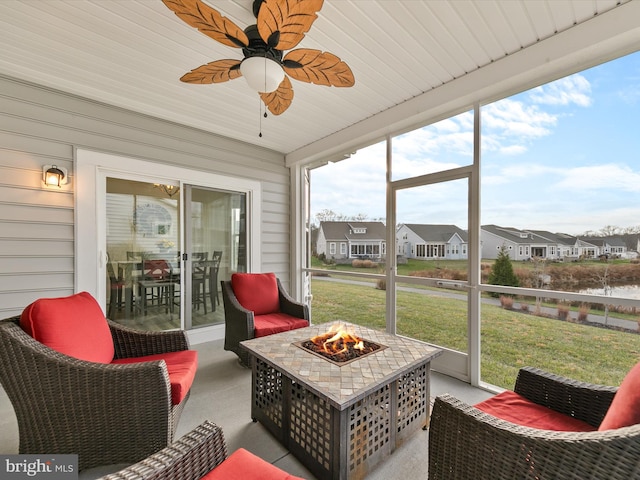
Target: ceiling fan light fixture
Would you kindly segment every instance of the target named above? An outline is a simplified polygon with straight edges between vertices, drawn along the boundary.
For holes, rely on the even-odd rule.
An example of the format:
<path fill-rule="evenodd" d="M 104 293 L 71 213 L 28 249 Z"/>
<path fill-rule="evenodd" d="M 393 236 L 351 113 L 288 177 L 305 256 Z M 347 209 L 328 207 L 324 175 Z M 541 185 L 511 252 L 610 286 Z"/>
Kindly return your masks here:
<path fill-rule="evenodd" d="M 283 81 L 285 73 L 280 64 L 269 58 L 262 56 L 252 56 L 244 59 L 240 66 L 240 70 L 243 76 L 246 80 L 249 87 L 259 93 L 269 93 L 275 91 Z"/>

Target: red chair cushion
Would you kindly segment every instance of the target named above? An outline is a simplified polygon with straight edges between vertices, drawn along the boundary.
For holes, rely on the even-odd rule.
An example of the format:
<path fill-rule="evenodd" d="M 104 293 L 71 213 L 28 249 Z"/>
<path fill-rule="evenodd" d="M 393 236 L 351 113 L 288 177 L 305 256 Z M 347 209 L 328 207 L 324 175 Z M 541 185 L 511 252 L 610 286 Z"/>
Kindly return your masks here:
<path fill-rule="evenodd" d="M 600 431 L 620 428 L 633 425 L 640 423 L 640 363 L 637 363 L 629 372 L 623 380 L 602 422 L 598 429 Z"/>
<path fill-rule="evenodd" d="M 172 352 L 136 357 L 117 359 L 112 362 L 114 364 L 126 364 L 143 362 L 148 361 L 165 360 L 167 367 L 171 387 L 172 405 L 180 404 L 189 391 L 193 383 L 197 368 L 197 351 L 193 350 L 184 350 L 182 351 Z"/>
<path fill-rule="evenodd" d="M 307 320 L 299 318 L 280 312 L 263 315 L 258 315 L 254 317 L 254 333 L 255 337 L 261 337 L 294 329 L 308 327 L 309 323 Z"/>
<path fill-rule="evenodd" d="M 300 477 L 293 476 L 242 448 L 241 447 L 219 465 L 204 476 L 200 480 L 305 480 Z"/>
<path fill-rule="evenodd" d="M 114 345 L 110 329 L 101 308 L 95 299 L 88 292 L 83 292 L 66 297 L 38 299 L 25 308 L 20 319 L 20 327 L 36 340 L 59 352 L 79 359 L 93 362 L 110 363 L 114 356 Z"/>
<path fill-rule="evenodd" d="M 231 283 L 233 291 L 239 302 L 245 308 L 254 312 L 255 315 L 261 315 L 278 312 L 280 311 L 279 295 L 276 277 L 274 273 L 234 273 L 231 278 Z"/>
<path fill-rule="evenodd" d="M 493 416 L 519 425 L 538 429 L 573 432 L 587 432 L 597 430 L 592 426 L 585 422 L 537 404 L 512 391 L 505 391 L 474 406 L 480 410 Z"/>

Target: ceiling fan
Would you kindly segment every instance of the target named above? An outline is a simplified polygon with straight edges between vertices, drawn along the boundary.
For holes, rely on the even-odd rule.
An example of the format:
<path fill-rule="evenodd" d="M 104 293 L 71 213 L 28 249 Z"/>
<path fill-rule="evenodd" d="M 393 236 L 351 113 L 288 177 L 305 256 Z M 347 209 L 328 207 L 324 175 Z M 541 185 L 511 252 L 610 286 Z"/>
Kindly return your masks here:
<path fill-rule="evenodd" d="M 280 115 L 290 106 L 294 95 L 289 77 L 304 82 L 327 86 L 350 87 L 356 82 L 350 67 L 337 56 L 320 50 L 300 48 L 284 53 L 298 45 L 317 17 L 317 12 L 322 8 L 323 0 L 253 0 L 253 11 L 258 22 L 243 29 L 201 0 L 162 0 L 164 4 L 186 23 L 215 40 L 230 47 L 241 48 L 244 55 L 244 59 L 224 59 L 211 62 L 194 69 L 180 78 L 183 82 L 199 84 L 221 83 L 244 76 L 251 88 L 258 92 L 263 102 L 272 114 Z"/>

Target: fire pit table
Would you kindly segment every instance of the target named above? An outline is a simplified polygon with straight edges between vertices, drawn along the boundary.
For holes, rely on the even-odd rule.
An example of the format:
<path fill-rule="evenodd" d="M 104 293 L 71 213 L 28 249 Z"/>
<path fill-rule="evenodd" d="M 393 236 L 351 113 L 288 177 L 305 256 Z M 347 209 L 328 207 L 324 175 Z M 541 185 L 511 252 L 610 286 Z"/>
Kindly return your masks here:
<path fill-rule="evenodd" d="M 254 421 L 259 421 L 318 478 L 336 480 L 361 479 L 381 461 L 385 459 L 413 433 L 427 424 L 429 411 L 429 376 L 431 360 L 440 354 L 441 350 L 420 342 L 340 321 L 359 337 L 380 346 L 377 350 L 359 358 L 338 364 L 303 348 L 301 344 L 311 338 L 325 334 L 332 324 L 317 325 L 241 342 L 242 347 L 248 351 L 252 366 L 252 405 L 251 414 Z"/>

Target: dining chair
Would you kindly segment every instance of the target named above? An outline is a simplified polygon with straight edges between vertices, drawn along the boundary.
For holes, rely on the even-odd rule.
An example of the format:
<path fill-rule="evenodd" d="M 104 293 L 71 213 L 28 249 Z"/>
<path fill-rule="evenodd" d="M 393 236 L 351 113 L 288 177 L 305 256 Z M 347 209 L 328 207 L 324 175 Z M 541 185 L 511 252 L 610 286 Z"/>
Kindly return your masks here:
<path fill-rule="evenodd" d="M 147 259 L 143 261 L 143 274 L 142 279 L 139 283 L 142 309 L 145 315 L 149 305 L 153 305 L 154 300 L 158 306 L 164 304 L 166 313 L 173 310 L 174 284 L 173 271 L 169 262 L 164 259 Z M 148 296 L 150 291 L 151 297 Z"/>
<path fill-rule="evenodd" d="M 107 264 L 107 272 L 109 277 L 110 291 L 110 295 L 107 316 L 112 319 L 115 312 L 121 308 L 123 304 L 123 295 L 126 285 L 123 279 L 119 277 L 114 268 L 114 264 L 108 259 Z"/>
<path fill-rule="evenodd" d="M 220 301 L 218 287 L 218 275 L 222 257 L 223 253 L 222 251 L 214 251 L 209 271 L 209 293 L 211 301 L 212 307 L 212 311 L 216 311 L 216 305 L 220 305 Z"/>
<path fill-rule="evenodd" d="M 206 287 L 207 275 L 209 268 L 207 264 L 208 252 L 194 252 L 192 255 L 192 304 L 194 308 L 200 308 L 200 304 L 202 304 L 204 309 L 204 313 L 207 314 Z"/>

